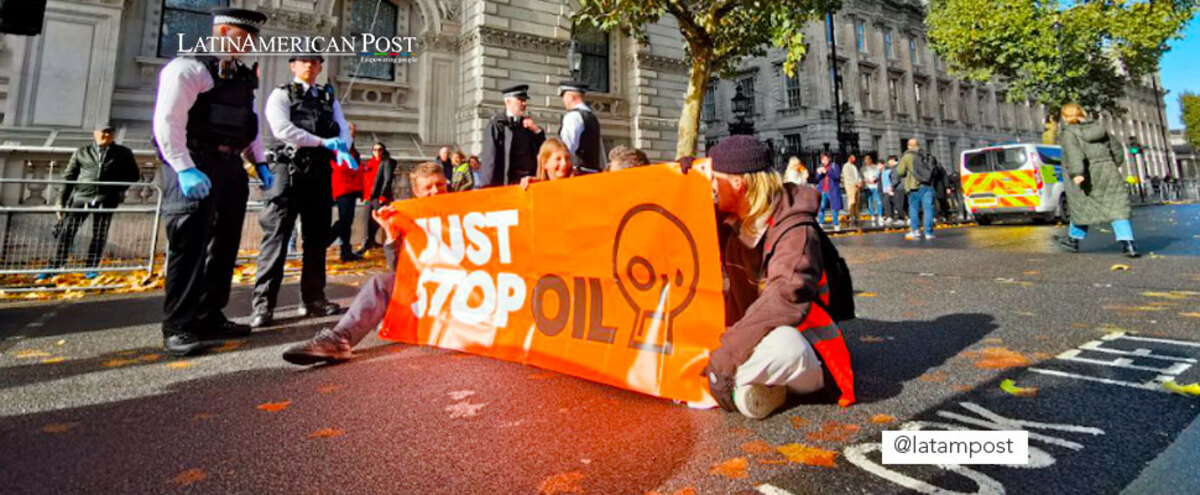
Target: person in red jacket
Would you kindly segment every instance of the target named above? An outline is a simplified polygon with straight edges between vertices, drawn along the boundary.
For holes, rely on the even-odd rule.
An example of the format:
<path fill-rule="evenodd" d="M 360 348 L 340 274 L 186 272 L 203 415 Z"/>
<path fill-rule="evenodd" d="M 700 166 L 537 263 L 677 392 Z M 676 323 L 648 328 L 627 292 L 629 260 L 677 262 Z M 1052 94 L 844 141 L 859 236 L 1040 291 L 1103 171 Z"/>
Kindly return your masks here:
<path fill-rule="evenodd" d="M 359 170 L 362 182 L 362 193 L 363 201 L 369 205 L 370 211 L 375 211 L 389 204 L 394 200 L 392 190 L 393 176 L 396 165 L 382 141 L 373 144 L 371 159 L 361 163 Z M 360 256 L 370 249 L 381 246 L 376 240 L 379 227 L 369 214 L 365 219 L 366 223 L 366 235 L 363 245 L 355 254 Z"/>
<path fill-rule="evenodd" d="M 752 136 L 730 136 L 710 150 L 712 183 L 717 210 L 724 218 L 720 226 L 723 270 L 726 280 L 726 330 L 721 336 L 720 347 L 712 351 L 706 371 L 711 392 L 722 408 L 754 418 L 764 418 L 784 403 L 787 393 L 807 394 L 835 388 L 840 391 L 839 405 L 846 407 L 855 401 L 850 357 L 839 327 L 822 308 L 828 305 L 829 291 L 823 267 L 817 221 L 820 199 L 815 189 L 784 183 L 778 173 L 771 169 L 770 148 Z"/>
<path fill-rule="evenodd" d="M 334 161 L 330 163 L 332 168 L 332 194 L 338 210 L 338 218 L 331 228 L 334 235 L 330 240 L 331 245 L 334 238 L 341 240 L 340 259 L 344 262 L 362 260 L 361 256 L 354 253 L 351 241 L 351 232 L 358 198 L 362 193 L 362 170 L 353 170 Z M 349 124 L 351 136 L 356 135 L 356 127 L 353 123 Z M 352 148 L 350 153 L 361 163 L 357 150 Z"/>

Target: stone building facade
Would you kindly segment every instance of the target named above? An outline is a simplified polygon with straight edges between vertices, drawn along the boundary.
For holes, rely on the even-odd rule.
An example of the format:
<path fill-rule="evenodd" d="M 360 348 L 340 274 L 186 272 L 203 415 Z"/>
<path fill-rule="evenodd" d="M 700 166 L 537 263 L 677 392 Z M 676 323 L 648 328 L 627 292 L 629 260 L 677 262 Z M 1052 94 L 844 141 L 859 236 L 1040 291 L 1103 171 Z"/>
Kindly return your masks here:
<path fill-rule="evenodd" d="M 907 138 L 915 137 L 943 163 L 955 163 L 963 150 L 1005 142 L 1041 142 L 1045 109 L 1034 101 L 1008 102 L 1003 84 L 965 82 L 952 76 L 930 47 L 924 26 L 924 2 L 920 0 L 887 0 L 875 2 L 848 0 L 841 11 L 803 27 L 809 51 L 791 78 L 783 70 L 784 52 L 771 48 L 765 56 L 746 59 L 731 79 L 714 79 L 701 114 L 709 146 L 729 134 L 729 123 L 735 121 L 731 101 L 739 89 L 753 100 L 751 116 L 758 137 L 771 141 L 781 163 L 795 149 L 838 148 L 833 60 L 836 64 L 841 102 L 858 149 L 882 156 L 901 154 Z M 1123 141 L 1132 133 L 1149 147 L 1144 165 L 1148 174 L 1165 174 L 1169 161 L 1161 143 L 1160 122 L 1153 91 L 1135 87 L 1126 100 L 1129 113 L 1119 119 L 1105 119 Z"/>
<path fill-rule="evenodd" d="M 203 29 L 207 4 L 252 8 L 269 15 L 262 36 L 318 35 L 339 36 L 369 32 L 385 35 L 415 36 L 415 63 L 356 70 L 355 57 L 328 57 L 323 78 L 337 87 L 348 120 L 358 125 L 360 140 L 381 140 L 402 160 L 431 158 L 441 145 L 456 145 L 469 153 L 480 153 L 482 129 L 493 112 L 502 111 L 501 87 L 522 83 L 531 85 L 531 114 L 544 128 L 556 133 L 563 110 L 557 92 L 558 82 L 571 76 L 566 55 L 572 40 L 571 1 L 563 0 L 50 0 L 42 35 L 30 37 L 0 35 L 0 176 L 23 177 L 34 172 L 14 170 L 13 150 L 47 153 L 71 149 L 91 140 L 88 132 L 99 122 L 113 122 L 118 128 L 118 140 L 147 156 L 157 77 L 160 68 L 174 53 L 178 32 Z M 650 28 L 648 45 L 619 34 L 591 33 L 586 73 L 607 79 L 607 89 L 587 96 L 601 120 L 606 144 L 631 144 L 647 150 L 656 159 L 672 158 L 687 69 L 675 26 L 668 22 Z M 260 105 L 270 89 L 291 80 L 286 57 L 254 57 L 261 67 Z"/>

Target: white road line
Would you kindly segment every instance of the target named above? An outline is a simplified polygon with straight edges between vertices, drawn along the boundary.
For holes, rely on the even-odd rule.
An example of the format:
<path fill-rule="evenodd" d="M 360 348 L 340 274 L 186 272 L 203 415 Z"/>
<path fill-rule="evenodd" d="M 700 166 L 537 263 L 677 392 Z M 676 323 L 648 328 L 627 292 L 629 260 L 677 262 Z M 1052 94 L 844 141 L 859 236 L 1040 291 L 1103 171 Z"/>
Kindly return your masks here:
<path fill-rule="evenodd" d="M 1054 376 L 1091 381 L 1113 385 L 1125 386 L 1131 388 L 1169 393 L 1159 385 L 1153 382 L 1141 383 L 1122 381 L 1090 376 L 1083 375 L 1060 371 L 1036 368 L 1028 368 L 1029 371 Z"/>
<path fill-rule="evenodd" d="M 1117 339 L 1128 340 L 1166 344 L 1200 348 L 1200 343 L 1176 340 L 1155 338 L 1130 336 L 1122 333 L 1120 333 L 1106 339 L 1107 340 L 1112 340 Z"/>
<path fill-rule="evenodd" d="M 766 495 L 795 495 L 790 492 L 781 488 L 779 488 L 769 484 L 762 484 L 756 487 L 756 489 L 759 493 Z"/>

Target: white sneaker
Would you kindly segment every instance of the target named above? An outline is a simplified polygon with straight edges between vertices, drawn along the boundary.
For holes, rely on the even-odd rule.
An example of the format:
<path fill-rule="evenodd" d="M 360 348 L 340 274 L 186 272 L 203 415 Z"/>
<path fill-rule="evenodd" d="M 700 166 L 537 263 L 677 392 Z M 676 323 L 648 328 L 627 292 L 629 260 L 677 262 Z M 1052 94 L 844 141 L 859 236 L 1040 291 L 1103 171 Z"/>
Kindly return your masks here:
<path fill-rule="evenodd" d="M 836 226 L 835 225 L 833 231 L 836 232 L 840 232 L 841 230 L 840 224 Z"/>
<path fill-rule="evenodd" d="M 925 234 L 924 237 L 927 240 L 931 240 L 935 239 L 935 235 L 931 234 Z"/>
<path fill-rule="evenodd" d="M 905 235 L 905 239 L 908 240 L 919 240 L 920 238 L 920 233 L 916 231 L 910 231 Z"/>
<path fill-rule="evenodd" d="M 780 407 L 786 400 L 787 390 L 786 386 L 772 386 L 757 384 L 752 384 L 736 387 L 733 393 L 733 399 L 739 412 L 752 419 L 763 419 Z"/>

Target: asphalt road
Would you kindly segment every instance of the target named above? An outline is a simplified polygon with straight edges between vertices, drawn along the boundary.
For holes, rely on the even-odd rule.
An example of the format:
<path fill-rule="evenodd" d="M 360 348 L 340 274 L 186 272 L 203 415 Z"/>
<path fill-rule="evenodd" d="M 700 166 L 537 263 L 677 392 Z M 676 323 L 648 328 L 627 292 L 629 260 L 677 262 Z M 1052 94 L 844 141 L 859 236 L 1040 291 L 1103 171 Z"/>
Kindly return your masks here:
<path fill-rule="evenodd" d="M 1023 225 L 943 229 L 935 241 L 908 242 L 898 233 L 838 238 L 855 276 L 859 319 L 843 325 L 855 364 L 859 404 L 845 410 L 818 399 L 795 398 L 786 409 L 760 422 L 717 411 L 702 411 L 535 368 L 447 351 L 367 340 L 353 362 L 311 369 L 292 368 L 278 357 L 287 345 L 307 338 L 332 320 L 290 320 L 198 357 L 176 360 L 160 354 L 159 296 L 129 296 L 0 308 L 0 489 L 5 493 L 658 493 L 905 493 L 939 488 L 964 492 L 1067 493 L 1173 492 L 1200 493 L 1200 483 L 1146 475 L 1165 463 L 1163 451 L 1195 455 L 1200 398 L 1162 393 L 1153 380 L 1171 375 L 1180 383 L 1200 382 L 1200 330 L 1200 205 L 1139 208 L 1135 229 L 1148 256 L 1133 261 L 1120 257 L 1110 235 L 1096 230 L 1080 254 L 1057 253 L 1049 243 L 1056 227 Z M 960 427 L 1025 429 L 1040 435 L 1029 442 L 1053 462 L 1039 467 L 978 466 L 954 470 L 928 466 L 882 466 L 876 447 L 883 429 Z M 361 279 L 333 279 L 330 294 L 347 303 Z M 1003 378 L 1039 390 L 1035 397 L 1015 397 L 998 389 Z M 248 287 L 235 290 L 230 317 L 249 317 Z M 797 443 L 819 454 L 793 463 L 776 448 Z M 295 286 L 286 286 L 282 306 L 295 305 Z"/>

